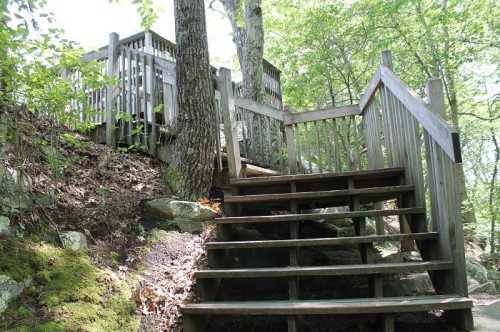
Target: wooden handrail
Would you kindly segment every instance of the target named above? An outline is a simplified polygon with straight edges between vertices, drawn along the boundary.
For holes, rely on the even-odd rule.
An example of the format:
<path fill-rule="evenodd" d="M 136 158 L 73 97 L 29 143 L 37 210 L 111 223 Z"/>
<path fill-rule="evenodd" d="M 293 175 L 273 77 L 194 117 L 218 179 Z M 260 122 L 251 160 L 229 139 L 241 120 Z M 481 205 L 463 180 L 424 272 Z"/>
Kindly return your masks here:
<path fill-rule="evenodd" d="M 284 120 L 285 112 L 276 109 L 267 105 L 259 103 L 253 100 L 247 98 L 235 97 L 235 106 L 240 107 L 246 110 L 278 120 L 283 122 Z"/>
<path fill-rule="evenodd" d="M 291 125 L 299 123 L 318 121 L 343 117 L 349 116 L 360 115 L 361 113 L 359 105 L 349 105 L 345 106 L 325 109 L 321 110 L 312 111 L 297 113 L 292 113 L 286 112 L 284 117 L 284 121 L 285 125 Z"/>
<path fill-rule="evenodd" d="M 444 119 L 430 111 L 428 107 L 420 97 L 413 93 L 411 89 L 388 68 L 381 64 L 361 99 L 359 106 L 361 114 L 365 112 L 367 106 L 381 84 L 384 84 L 400 101 L 427 132 L 440 146 L 453 161 L 457 163 L 463 162 L 462 161 L 459 139 L 457 131 L 448 125 Z"/>

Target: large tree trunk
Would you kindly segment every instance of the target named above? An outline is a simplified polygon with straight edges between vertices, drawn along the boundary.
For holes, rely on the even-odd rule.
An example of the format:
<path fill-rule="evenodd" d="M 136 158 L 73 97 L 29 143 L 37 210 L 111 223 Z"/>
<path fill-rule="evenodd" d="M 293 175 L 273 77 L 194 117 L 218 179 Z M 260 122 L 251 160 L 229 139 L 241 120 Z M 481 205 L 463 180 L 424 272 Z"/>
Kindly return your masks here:
<path fill-rule="evenodd" d="M 205 15 L 204 0 L 175 0 L 175 20 L 176 32 L 177 100 L 179 111 L 178 120 L 178 134 L 175 145 L 173 179 L 170 181 L 175 183 L 175 190 L 182 199 L 192 199 L 198 197 L 211 186 L 215 152 L 215 119 L 214 90 L 209 58 Z"/>
<path fill-rule="evenodd" d="M 232 25 L 233 33 L 233 40 L 237 48 L 238 57 L 242 74 L 242 92 L 243 96 L 260 102 L 264 102 L 263 67 L 264 37 L 263 21 L 261 4 L 261 0 L 221 0 Z M 241 17 L 244 17 L 244 23 L 241 22 Z M 244 8 L 244 13 L 240 13 L 242 8 Z M 242 6 L 242 1 L 244 1 L 244 6 Z"/>

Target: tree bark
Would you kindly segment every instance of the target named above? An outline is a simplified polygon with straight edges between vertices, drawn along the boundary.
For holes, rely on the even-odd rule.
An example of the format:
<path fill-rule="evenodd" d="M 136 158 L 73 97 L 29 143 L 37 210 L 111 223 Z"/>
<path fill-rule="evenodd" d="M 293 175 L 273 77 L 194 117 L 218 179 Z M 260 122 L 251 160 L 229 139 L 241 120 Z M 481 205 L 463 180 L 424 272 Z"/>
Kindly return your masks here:
<path fill-rule="evenodd" d="M 240 67 L 242 74 L 242 91 L 243 97 L 249 98 L 260 102 L 264 102 L 263 67 L 264 37 L 263 21 L 261 4 L 261 0 L 220 0 L 225 9 L 232 26 L 233 32 L 233 40 L 236 46 Z M 241 24 L 241 17 L 244 17 L 244 24 Z M 244 7 L 244 13 L 240 12 Z"/>
<path fill-rule="evenodd" d="M 182 199 L 190 199 L 199 198 L 202 193 L 208 191 L 211 185 L 215 152 L 215 113 L 213 80 L 209 60 L 204 1 L 200 0 L 175 0 L 175 22 L 176 32 L 177 100 L 179 111 L 178 120 L 178 135 L 176 139 L 174 155 L 174 178 L 169 180 L 175 183 L 175 190 Z"/>

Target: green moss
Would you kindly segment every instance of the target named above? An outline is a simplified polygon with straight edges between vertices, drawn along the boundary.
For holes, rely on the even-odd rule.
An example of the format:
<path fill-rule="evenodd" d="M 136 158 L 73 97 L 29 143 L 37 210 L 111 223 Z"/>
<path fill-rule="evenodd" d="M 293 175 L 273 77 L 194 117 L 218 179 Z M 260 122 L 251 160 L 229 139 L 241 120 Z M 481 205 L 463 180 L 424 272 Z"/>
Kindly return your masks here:
<path fill-rule="evenodd" d="M 136 331 L 140 321 L 135 313 L 135 304 L 130 299 L 130 292 L 125 284 L 107 272 L 100 269 L 93 265 L 87 254 L 79 252 L 57 248 L 47 244 L 37 244 L 30 242 L 11 241 L 7 244 L 2 242 L 0 253 L 0 261 L 1 273 L 6 273 L 19 281 L 29 277 L 33 278 L 34 285 L 26 290 L 21 297 L 11 303 L 6 311 L 0 319 L 0 331 L 86 331 L 90 332 L 119 331 Z M 13 257 L 9 256 L 14 253 Z"/>

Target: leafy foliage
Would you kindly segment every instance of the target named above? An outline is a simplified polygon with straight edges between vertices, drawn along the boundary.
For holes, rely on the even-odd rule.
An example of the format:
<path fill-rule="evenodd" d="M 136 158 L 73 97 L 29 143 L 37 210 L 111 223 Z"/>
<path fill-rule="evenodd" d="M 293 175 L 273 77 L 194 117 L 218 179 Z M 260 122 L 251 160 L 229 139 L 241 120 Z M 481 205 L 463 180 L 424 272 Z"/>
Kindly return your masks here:
<path fill-rule="evenodd" d="M 489 237 L 491 251 L 495 249 L 494 239 L 499 227 L 495 225 L 499 210 L 491 202 L 498 202 L 498 140 L 499 46 L 500 26 L 497 19 L 500 9 L 498 2 L 483 0 L 449 0 L 433 1 L 407 0 L 387 1 L 380 0 L 334 1 L 306 0 L 274 0 L 265 2 L 265 15 L 267 55 L 283 70 L 283 85 L 285 102 L 293 108 L 319 108 L 327 106 L 356 103 L 379 63 L 380 52 L 385 49 L 391 49 L 394 59 L 394 71 L 423 97 L 426 80 L 432 77 L 443 78 L 448 117 L 452 125 L 460 129 L 463 148 L 465 174 L 470 204 L 465 206 L 464 214 L 476 212 L 477 222 L 467 227 L 474 228 L 478 237 Z"/>

